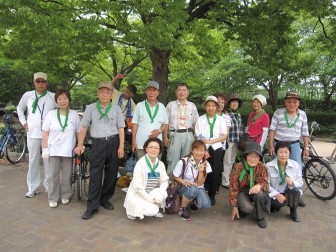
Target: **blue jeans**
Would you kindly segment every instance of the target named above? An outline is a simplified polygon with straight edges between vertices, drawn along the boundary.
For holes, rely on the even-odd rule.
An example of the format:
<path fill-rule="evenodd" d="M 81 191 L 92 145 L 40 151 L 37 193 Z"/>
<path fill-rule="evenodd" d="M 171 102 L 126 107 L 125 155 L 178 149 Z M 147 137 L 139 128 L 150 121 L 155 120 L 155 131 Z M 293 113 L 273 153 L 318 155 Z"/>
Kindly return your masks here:
<path fill-rule="evenodd" d="M 184 196 L 189 200 L 193 200 L 196 199 L 196 202 L 195 202 L 198 208 L 210 208 L 211 206 L 210 198 L 209 198 L 208 194 L 205 190 L 204 188 L 199 188 L 194 185 L 191 185 L 187 187 L 185 186 L 180 186 L 179 190 L 179 194 L 181 197 Z"/>

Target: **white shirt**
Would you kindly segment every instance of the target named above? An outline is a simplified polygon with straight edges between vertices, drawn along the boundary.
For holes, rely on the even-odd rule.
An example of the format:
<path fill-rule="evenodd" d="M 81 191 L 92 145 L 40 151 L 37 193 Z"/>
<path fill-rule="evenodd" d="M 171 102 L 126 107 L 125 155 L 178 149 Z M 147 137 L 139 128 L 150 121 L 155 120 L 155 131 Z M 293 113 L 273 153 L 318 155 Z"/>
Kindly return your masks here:
<path fill-rule="evenodd" d="M 42 129 L 45 131 L 49 132 L 48 145 L 50 156 L 54 156 L 71 157 L 73 156 L 73 149 L 76 143 L 76 133 L 78 134 L 80 130 L 80 120 L 77 112 L 73 110 L 69 110 L 69 115 L 67 125 L 63 132 L 57 117 L 57 109 L 49 112 L 46 117 L 44 121 Z M 66 117 L 61 115 L 61 121 L 64 126 Z"/>
<path fill-rule="evenodd" d="M 18 116 L 21 124 L 23 125 L 27 123 L 29 130 L 27 133 L 27 138 L 42 138 L 42 127 L 43 121 L 48 113 L 50 111 L 56 108 L 56 103 L 54 99 L 55 94 L 48 91 L 46 95 L 40 98 L 38 102 L 38 106 L 36 109 L 35 113 L 32 113 L 32 106 L 35 99 L 35 90 L 29 91 L 24 94 L 21 99 L 17 107 Z M 26 120 L 24 112 L 27 108 L 27 112 L 28 110 L 27 116 L 27 120 Z"/>
<path fill-rule="evenodd" d="M 195 130 L 195 136 L 200 138 L 201 140 L 204 139 L 208 139 L 210 140 L 218 138 L 222 135 L 227 134 L 227 128 L 225 120 L 222 116 L 217 115 L 216 118 L 213 131 L 213 136 L 214 137 L 210 138 L 210 126 L 208 122 L 205 114 L 199 117 L 196 123 Z M 219 148 L 222 148 L 222 142 L 217 142 L 213 144 L 207 144 L 206 146 L 208 149 L 211 145 L 213 149 L 216 150 Z M 209 120 L 211 123 L 214 118 L 213 118 Z"/>

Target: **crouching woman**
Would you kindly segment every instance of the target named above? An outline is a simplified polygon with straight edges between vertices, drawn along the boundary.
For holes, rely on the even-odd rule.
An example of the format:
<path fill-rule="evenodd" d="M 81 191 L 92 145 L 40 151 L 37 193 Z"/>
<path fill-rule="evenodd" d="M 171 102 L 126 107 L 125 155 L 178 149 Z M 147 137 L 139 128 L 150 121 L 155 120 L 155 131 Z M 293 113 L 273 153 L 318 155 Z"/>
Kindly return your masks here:
<path fill-rule="evenodd" d="M 135 166 L 133 174 L 133 178 L 128 189 L 124 204 L 125 209 L 126 207 L 126 213 L 128 218 L 133 220 L 137 217 L 142 219 L 146 216 L 151 216 L 159 218 L 163 217 L 162 213 L 159 212 L 159 208 L 164 208 L 167 195 L 168 180 L 169 178 L 166 172 L 165 164 L 158 159 L 158 155 L 161 153 L 163 148 L 161 140 L 157 138 L 149 138 L 144 144 L 144 150 L 146 151 L 146 155 L 139 159 Z"/>
<path fill-rule="evenodd" d="M 191 149 L 191 153 L 186 157 L 179 161 L 178 162 L 173 172 L 173 176 L 176 181 L 180 183 L 179 189 L 179 193 L 182 199 L 181 206 L 179 210 L 179 214 L 182 219 L 190 221 L 190 211 L 196 211 L 200 208 L 211 208 L 211 202 L 207 192 L 205 191 L 204 187 L 204 183 L 208 173 L 212 172 L 210 164 L 207 161 L 205 156 L 206 152 L 206 147 L 205 143 L 201 140 L 197 140 L 193 142 Z"/>
<path fill-rule="evenodd" d="M 244 153 L 244 157 L 243 161 L 234 165 L 230 176 L 229 197 L 229 201 L 232 207 L 231 220 L 233 221 L 236 217 L 239 218 L 243 215 L 252 213 L 255 207 L 256 211 L 257 223 L 260 228 L 266 228 L 267 224 L 264 215 L 264 211 L 269 212 L 270 204 L 270 200 L 268 193 L 269 188 L 267 167 L 260 161 L 261 157 L 261 148 L 259 144 L 254 142 L 248 144 Z M 254 207 L 252 203 L 252 202 L 254 202 Z"/>

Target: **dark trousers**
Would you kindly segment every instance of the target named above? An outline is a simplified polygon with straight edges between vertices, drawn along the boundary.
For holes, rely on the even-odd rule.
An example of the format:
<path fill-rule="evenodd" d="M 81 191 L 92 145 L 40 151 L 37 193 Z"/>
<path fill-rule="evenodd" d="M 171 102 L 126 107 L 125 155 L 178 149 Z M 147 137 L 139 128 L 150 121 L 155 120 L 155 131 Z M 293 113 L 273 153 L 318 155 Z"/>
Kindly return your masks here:
<path fill-rule="evenodd" d="M 208 194 L 210 198 L 214 198 L 220 182 L 220 176 L 223 169 L 223 156 L 224 150 L 223 152 L 222 148 L 217 148 L 219 149 L 215 150 L 210 146 L 208 150 L 210 157 L 208 161 L 211 166 L 212 170 L 212 172 L 208 174 L 206 180 L 205 185 L 208 190 Z"/>
<path fill-rule="evenodd" d="M 113 195 L 115 190 L 117 179 L 119 161 L 118 157 L 119 137 L 117 134 L 115 137 L 110 140 L 99 140 L 93 139 L 91 149 L 90 172 L 89 192 L 88 195 L 87 210 L 92 211 L 98 209 L 102 201 L 108 201 Z"/>
<path fill-rule="evenodd" d="M 261 190 L 256 194 L 249 194 L 249 188 L 244 188 L 239 192 L 238 197 L 238 209 L 244 214 L 249 214 L 253 212 L 255 206 L 257 219 L 261 219 L 264 218 L 264 211 L 270 212 L 269 211 L 269 199 L 270 199 L 267 193 L 266 193 Z M 252 202 L 254 202 L 254 207 L 252 203 Z"/>
<path fill-rule="evenodd" d="M 282 207 L 286 206 L 286 201 L 285 201 L 282 203 L 280 203 L 277 199 L 273 199 L 272 197 L 271 202 L 271 209 L 276 210 L 274 211 L 279 211 Z M 288 192 L 290 191 L 290 193 L 295 194 L 296 194 L 300 195 L 301 194 L 299 190 L 295 189 L 288 189 L 281 195 L 284 195 Z M 297 206 L 289 209 L 291 210 L 290 211 L 291 215 L 296 215 L 296 212 Z"/>

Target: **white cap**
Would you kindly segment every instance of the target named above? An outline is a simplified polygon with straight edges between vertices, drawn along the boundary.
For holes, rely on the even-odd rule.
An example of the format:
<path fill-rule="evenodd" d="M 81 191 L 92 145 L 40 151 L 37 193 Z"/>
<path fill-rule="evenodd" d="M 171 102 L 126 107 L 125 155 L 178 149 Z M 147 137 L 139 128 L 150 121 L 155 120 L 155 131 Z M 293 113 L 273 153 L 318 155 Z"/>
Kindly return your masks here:
<path fill-rule="evenodd" d="M 36 72 L 34 75 L 34 81 L 39 78 L 41 78 L 45 80 L 47 80 L 47 74 L 42 72 Z"/>
<path fill-rule="evenodd" d="M 252 101 L 252 102 L 256 99 L 258 99 L 262 105 L 263 106 L 265 106 L 267 104 L 267 100 L 266 97 L 260 94 L 253 96 Z"/>

